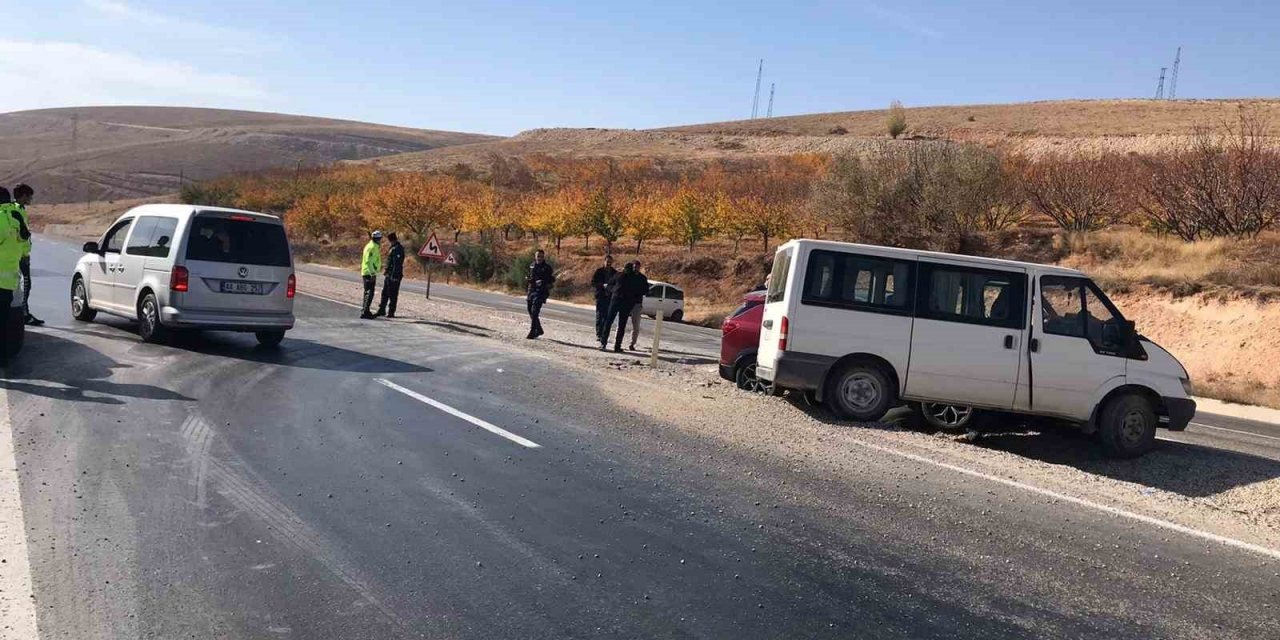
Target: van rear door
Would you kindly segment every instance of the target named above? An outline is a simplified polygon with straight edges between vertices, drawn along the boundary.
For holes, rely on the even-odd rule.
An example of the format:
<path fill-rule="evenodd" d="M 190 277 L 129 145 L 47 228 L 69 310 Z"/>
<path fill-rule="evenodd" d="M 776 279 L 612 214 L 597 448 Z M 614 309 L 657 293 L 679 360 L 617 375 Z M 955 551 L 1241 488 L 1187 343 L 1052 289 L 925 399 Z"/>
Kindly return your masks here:
<path fill-rule="evenodd" d="M 772 382 L 778 356 L 780 354 L 779 343 L 789 303 L 788 292 L 794 258 L 797 248 L 792 246 L 781 248 L 777 251 L 769 279 L 761 325 L 760 338 L 757 354 L 757 375 Z"/>
<path fill-rule="evenodd" d="M 912 334 L 910 359 L 904 396 L 915 399 L 1010 410 L 1014 404 L 1023 352 L 1022 347 L 1026 329 L 1028 277 L 1025 269 L 1013 267 L 995 269 L 955 263 L 919 260 L 916 313 Z"/>
<path fill-rule="evenodd" d="M 188 269 L 189 287 L 179 304 L 185 309 L 273 314 L 292 312 L 292 300 L 286 296 L 288 277 L 293 273 L 291 253 L 282 224 L 274 217 L 232 212 L 203 211 L 197 213 L 188 225 L 184 258 L 179 264 Z"/>

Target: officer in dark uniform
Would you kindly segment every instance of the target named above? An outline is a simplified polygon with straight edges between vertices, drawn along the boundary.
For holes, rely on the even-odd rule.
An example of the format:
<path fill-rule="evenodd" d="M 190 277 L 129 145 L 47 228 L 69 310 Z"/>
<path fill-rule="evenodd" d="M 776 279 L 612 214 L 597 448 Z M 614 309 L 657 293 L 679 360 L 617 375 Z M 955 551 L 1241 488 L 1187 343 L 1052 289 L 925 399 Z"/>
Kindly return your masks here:
<path fill-rule="evenodd" d="M 397 305 L 400 285 L 403 278 L 403 266 L 405 258 L 405 252 L 394 231 L 386 234 L 390 244 L 384 268 L 384 284 L 381 294 L 380 304 L 375 316 L 385 316 L 389 318 L 394 318 Z"/>
<path fill-rule="evenodd" d="M 527 288 L 527 307 L 530 318 L 531 324 L 527 339 L 534 339 L 544 334 L 539 317 L 541 309 L 548 297 L 555 278 L 551 265 L 546 262 L 545 253 L 542 249 L 537 249 L 526 280 Z"/>
<path fill-rule="evenodd" d="M 595 271 L 592 278 L 592 285 L 594 289 L 596 306 L 596 331 L 598 340 L 605 340 L 605 326 L 609 319 L 609 312 L 611 301 L 611 293 L 608 286 L 619 271 L 613 266 L 614 260 L 612 254 L 606 254 L 604 265 Z"/>

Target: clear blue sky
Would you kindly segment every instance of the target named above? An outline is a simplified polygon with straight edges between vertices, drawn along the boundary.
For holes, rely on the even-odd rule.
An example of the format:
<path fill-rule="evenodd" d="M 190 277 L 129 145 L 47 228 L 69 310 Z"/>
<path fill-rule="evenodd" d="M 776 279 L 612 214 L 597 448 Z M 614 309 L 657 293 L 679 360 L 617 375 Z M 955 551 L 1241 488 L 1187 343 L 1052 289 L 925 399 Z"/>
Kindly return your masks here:
<path fill-rule="evenodd" d="M 0 111 L 91 104 L 152 104 L 229 107 L 347 118 L 410 126 L 506 134 L 541 126 L 649 127 L 749 117 L 758 57 L 765 59 L 764 107 L 769 81 L 778 83 L 774 115 L 880 108 L 897 98 L 909 106 L 1007 102 L 1068 98 L 1148 97 L 1155 89 L 1159 67 L 1171 64 L 1176 45 L 1185 46 L 1178 91 L 1181 98 L 1280 95 L 1280 2 L 1231 0 L 1040 1 L 982 0 L 939 2 L 920 0 L 821 2 L 570 2 L 516 3 L 470 0 L 445 2 L 308 0 L 203 2 L 194 0 L 0 0 L 6 28 L 0 39 L 0 82 L 11 90 L 0 98 Z"/>

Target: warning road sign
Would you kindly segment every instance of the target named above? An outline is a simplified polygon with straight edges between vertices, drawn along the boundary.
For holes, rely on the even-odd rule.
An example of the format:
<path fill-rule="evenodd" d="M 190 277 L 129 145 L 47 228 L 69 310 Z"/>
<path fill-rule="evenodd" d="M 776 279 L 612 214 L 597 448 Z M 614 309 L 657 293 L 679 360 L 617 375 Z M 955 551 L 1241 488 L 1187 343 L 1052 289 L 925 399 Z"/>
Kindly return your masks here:
<path fill-rule="evenodd" d="M 423 244 L 418 253 L 419 256 L 428 259 L 437 260 L 445 257 L 442 251 L 436 235 L 432 233 L 425 244 Z"/>
<path fill-rule="evenodd" d="M 457 261 L 454 253 L 450 252 L 444 260 L 444 264 L 449 265 L 456 265 Z"/>

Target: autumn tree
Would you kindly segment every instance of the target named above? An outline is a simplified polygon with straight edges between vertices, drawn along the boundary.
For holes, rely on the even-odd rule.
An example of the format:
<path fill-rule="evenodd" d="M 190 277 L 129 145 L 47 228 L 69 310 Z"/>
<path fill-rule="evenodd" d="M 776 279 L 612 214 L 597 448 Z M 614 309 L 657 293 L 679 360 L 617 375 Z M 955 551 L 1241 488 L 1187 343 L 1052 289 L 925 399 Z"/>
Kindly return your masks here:
<path fill-rule="evenodd" d="M 424 241 L 433 229 L 459 224 L 465 188 L 460 179 L 446 175 L 430 175 L 418 173 L 404 173 L 396 176 L 384 185 L 372 191 L 370 196 L 368 221 L 371 225 L 388 229 L 408 231 L 420 241 Z"/>
<path fill-rule="evenodd" d="M 551 238 L 558 254 L 563 238 L 581 234 L 589 228 L 585 223 L 583 215 L 587 198 L 580 189 L 569 187 L 560 189 L 531 199 L 529 206 L 530 225 L 539 232 Z"/>
<path fill-rule="evenodd" d="M 644 242 L 661 236 L 666 228 L 668 197 L 656 187 L 647 191 L 637 194 L 632 200 L 627 221 L 626 234 L 635 241 L 635 250 L 638 255 L 642 252 L 642 246 Z"/>
<path fill-rule="evenodd" d="M 715 230 L 713 205 L 707 201 L 706 196 L 686 187 L 679 190 L 668 203 L 666 208 L 668 233 L 673 242 L 688 246 L 691 252 L 697 243 L 714 235 Z"/>
<path fill-rule="evenodd" d="M 588 228 L 606 241 L 606 251 L 611 251 L 613 245 L 621 236 L 625 228 L 626 218 L 624 210 L 620 203 L 613 198 L 607 188 L 597 189 L 586 204 L 585 215 L 585 223 Z"/>

